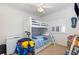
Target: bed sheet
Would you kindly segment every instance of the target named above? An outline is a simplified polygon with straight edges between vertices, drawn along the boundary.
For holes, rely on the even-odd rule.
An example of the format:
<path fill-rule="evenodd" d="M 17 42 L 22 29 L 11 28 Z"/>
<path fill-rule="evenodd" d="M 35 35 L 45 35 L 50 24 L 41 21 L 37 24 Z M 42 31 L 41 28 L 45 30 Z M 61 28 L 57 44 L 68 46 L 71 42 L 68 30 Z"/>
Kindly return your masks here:
<path fill-rule="evenodd" d="M 33 39 L 35 42 L 35 48 L 37 49 L 41 47 L 47 43 L 48 41 L 49 40 L 44 40 L 44 37 L 46 36 L 35 36 L 33 37 L 37 39 Z"/>

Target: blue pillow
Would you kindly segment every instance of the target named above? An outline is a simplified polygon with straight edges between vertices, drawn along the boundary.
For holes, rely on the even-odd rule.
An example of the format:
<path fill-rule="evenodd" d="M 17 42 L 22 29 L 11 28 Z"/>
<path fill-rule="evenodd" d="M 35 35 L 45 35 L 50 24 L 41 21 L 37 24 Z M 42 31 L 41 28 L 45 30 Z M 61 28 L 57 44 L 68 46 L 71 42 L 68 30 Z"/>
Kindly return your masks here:
<path fill-rule="evenodd" d="M 32 36 L 32 39 L 38 39 L 34 36 Z"/>
<path fill-rule="evenodd" d="M 47 37 L 43 37 L 44 40 L 48 40 L 48 38 Z"/>

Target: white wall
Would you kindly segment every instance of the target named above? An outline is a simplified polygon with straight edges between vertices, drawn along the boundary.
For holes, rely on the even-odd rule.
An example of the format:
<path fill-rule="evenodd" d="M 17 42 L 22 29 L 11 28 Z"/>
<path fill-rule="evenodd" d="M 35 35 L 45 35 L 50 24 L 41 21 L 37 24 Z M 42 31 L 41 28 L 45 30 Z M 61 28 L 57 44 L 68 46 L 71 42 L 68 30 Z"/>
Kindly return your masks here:
<path fill-rule="evenodd" d="M 0 44 L 2 44 L 6 43 L 6 40 L 5 40 L 7 36 L 12 35 L 18 35 L 22 34 L 24 29 L 23 28 L 23 21 L 24 19 L 28 20 L 28 17 L 31 16 L 36 19 L 38 19 L 38 17 L 34 15 L 30 14 L 29 14 L 26 12 L 24 12 L 22 11 L 8 6 L 0 4 Z"/>
<path fill-rule="evenodd" d="M 49 30 L 52 26 L 65 26 L 66 28 L 66 33 L 53 33 L 54 37 L 55 35 L 56 43 L 66 46 L 67 40 L 67 36 L 70 34 L 78 33 L 77 32 L 79 29 L 79 20 L 77 24 L 78 25 L 77 28 L 73 29 L 72 27 L 71 29 L 71 17 L 76 16 L 76 15 L 74 11 L 74 7 L 72 3 L 72 6 L 64 9 L 60 11 L 57 11 L 56 13 L 43 17 L 42 16 L 43 21 L 49 22 L 48 23 L 50 26 Z"/>
<path fill-rule="evenodd" d="M 5 24 L 3 19 L 5 18 L 3 16 L 5 15 L 1 14 L 1 11 L 0 13 L 0 44 L 2 44 L 6 42 L 5 39 L 5 34 L 4 30 L 5 32 L 4 25 Z M 0 9 L 1 9 L 1 8 L 0 7 Z"/>

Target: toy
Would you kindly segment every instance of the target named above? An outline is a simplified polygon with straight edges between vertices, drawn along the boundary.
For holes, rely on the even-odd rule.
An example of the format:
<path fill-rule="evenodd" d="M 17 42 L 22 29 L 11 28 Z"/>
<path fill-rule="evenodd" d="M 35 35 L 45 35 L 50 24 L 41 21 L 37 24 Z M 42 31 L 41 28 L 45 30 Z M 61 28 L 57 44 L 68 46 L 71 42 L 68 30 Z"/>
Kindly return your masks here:
<path fill-rule="evenodd" d="M 26 55 L 30 53 L 30 54 L 34 54 L 34 49 L 35 43 L 32 39 L 28 38 L 23 38 L 19 40 L 18 41 L 16 45 L 16 51 L 15 52 L 20 55 Z"/>
<path fill-rule="evenodd" d="M 30 53 L 30 54 L 34 54 L 34 50 L 35 42 L 31 39 L 30 38 L 30 32 L 26 31 L 25 30 L 24 38 L 22 38 L 19 40 L 18 41 L 16 45 L 16 49 L 15 52 L 20 55 L 26 55 Z M 27 37 L 29 38 L 26 38 Z"/>
<path fill-rule="evenodd" d="M 25 32 L 24 37 L 30 37 L 30 32 L 26 31 Z"/>
<path fill-rule="evenodd" d="M 16 50 L 18 51 L 15 51 L 19 54 L 17 55 L 22 55 L 22 50 L 23 50 L 21 46 L 18 44 L 16 44 Z"/>
<path fill-rule="evenodd" d="M 34 41 L 29 41 L 29 43 L 30 47 L 34 47 L 35 44 Z"/>
<path fill-rule="evenodd" d="M 23 43 L 22 41 L 22 47 L 24 48 L 28 48 L 28 41 L 24 41 Z"/>
<path fill-rule="evenodd" d="M 29 51 L 32 52 L 33 50 L 33 48 L 31 47 L 29 47 Z"/>
<path fill-rule="evenodd" d="M 29 54 L 28 53 L 28 49 L 26 48 L 24 48 L 23 55 Z"/>

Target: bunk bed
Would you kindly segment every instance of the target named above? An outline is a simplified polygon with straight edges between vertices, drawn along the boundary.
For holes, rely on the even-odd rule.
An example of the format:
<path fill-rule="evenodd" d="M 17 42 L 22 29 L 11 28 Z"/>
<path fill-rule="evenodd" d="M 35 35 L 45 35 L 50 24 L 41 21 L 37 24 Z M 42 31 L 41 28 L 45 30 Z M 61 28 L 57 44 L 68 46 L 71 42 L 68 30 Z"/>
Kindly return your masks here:
<path fill-rule="evenodd" d="M 45 35 L 48 33 L 48 24 L 46 23 L 41 22 L 36 20 L 32 20 L 32 38 L 35 42 L 35 51 L 36 55 L 37 53 L 45 48 L 51 44 L 51 42 L 49 38 L 49 35 Z"/>

